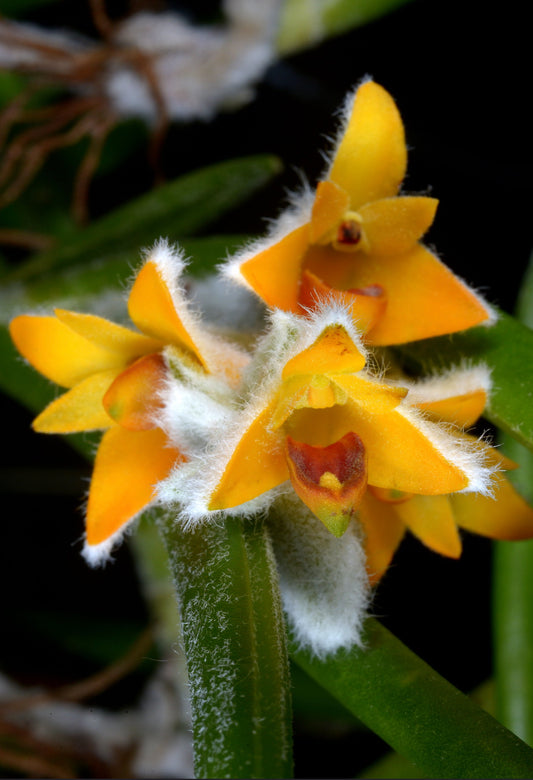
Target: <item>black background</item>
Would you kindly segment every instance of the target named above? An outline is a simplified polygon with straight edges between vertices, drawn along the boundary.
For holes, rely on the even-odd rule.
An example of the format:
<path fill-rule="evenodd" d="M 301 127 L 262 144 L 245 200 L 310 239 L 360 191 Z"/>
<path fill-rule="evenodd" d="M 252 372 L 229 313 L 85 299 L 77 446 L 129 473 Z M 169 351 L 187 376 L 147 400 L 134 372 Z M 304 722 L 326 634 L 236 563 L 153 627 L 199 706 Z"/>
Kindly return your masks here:
<path fill-rule="evenodd" d="M 324 166 L 320 151 L 336 127 L 334 114 L 349 89 L 368 73 L 394 96 L 402 114 L 410 150 L 408 176 L 403 187 L 407 192 L 430 193 L 441 200 L 436 219 L 426 240 L 455 272 L 484 293 L 488 300 L 511 312 L 530 251 L 531 193 L 529 39 L 520 4 L 506 3 L 494 15 L 485 4 L 439 0 L 413 0 L 387 16 L 273 65 L 257 89 L 256 101 L 235 112 L 221 114 L 213 122 L 171 126 L 162 153 L 162 167 L 169 178 L 222 159 L 263 152 L 278 154 L 285 164 L 284 173 L 245 206 L 210 228 L 210 232 L 262 232 L 265 216 L 274 216 L 284 203 L 284 189 L 298 186 L 300 170 L 313 182 Z M 89 473 L 86 464 L 57 437 L 38 436 L 29 430 L 31 415 L 6 398 L 2 406 L 6 424 L 2 454 L 3 543 L 0 548 L 4 628 L 14 641 L 2 645 L 3 666 L 25 681 L 63 681 L 92 671 L 84 663 L 53 651 L 31 626 L 31 613 L 47 612 L 143 620 L 145 613 L 127 546 L 118 551 L 114 565 L 92 572 L 79 555 L 83 531 L 82 496 Z M 491 674 L 490 575 L 491 549 L 489 541 L 467 535 L 461 561 L 447 561 L 407 538 L 376 595 L 373 611 L 408 645 L 463 691 L 471 690 Z M 95 180 L 91 192 L 90 211 L 95 217 L 150 186 L 151 173 L 145 156 L 138 156 L 119 172 Z M 339 766 L 339 777 L 353 772 L 353 761 L 315 734 L 296 743 L 298 776 L 331 776 L 332 767 Z M 39 468 L 66 468 L 74 476 L 67 485 L 67 495 L 58 495 L 50 482 L 40 488 L 33 481 L 10 481 L 11 469 Z M 90 17 L 79 19 L 81 3 L 60 3 L 32 17 L 47 23 L 90 27 Z M 196 3 L 196 14 L 209 14 L 217 3 Z M 364 751 L 353 736 L 349 750 Z M 110 4 L 110 10 L 118 16 L 123 8 Z"/>

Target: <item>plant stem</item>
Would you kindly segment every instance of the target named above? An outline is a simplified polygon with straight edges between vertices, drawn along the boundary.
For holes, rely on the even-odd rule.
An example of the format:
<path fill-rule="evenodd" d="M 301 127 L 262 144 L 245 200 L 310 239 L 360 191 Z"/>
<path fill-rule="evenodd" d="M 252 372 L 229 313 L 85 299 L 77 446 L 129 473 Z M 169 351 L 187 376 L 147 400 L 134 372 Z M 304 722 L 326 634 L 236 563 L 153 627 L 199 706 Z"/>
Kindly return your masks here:
<path fill-rule="evenodd" d="M 262 522 L 229 518 L 219 525 L 204 525 L 186 530 L 180 525 L 168 520 L 161 520 L 159 525 L 167 550 L 180 608 L 190 687 L 196 775 L 200 777 L 267 778 L 292 776 L 290 680 L 284 627 L 275 564 L 268 535 Z"/>

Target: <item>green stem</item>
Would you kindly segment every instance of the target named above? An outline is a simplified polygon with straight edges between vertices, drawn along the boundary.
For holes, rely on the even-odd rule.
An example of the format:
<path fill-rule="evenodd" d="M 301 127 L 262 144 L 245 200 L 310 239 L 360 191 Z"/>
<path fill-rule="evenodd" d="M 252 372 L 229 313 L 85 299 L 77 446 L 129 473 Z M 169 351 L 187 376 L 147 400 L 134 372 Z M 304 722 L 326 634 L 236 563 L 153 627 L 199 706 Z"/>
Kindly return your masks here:
<path fill-rule="evenodd" d="M 168 520 L 159 524 L 169 555 L 170 565 L 179 601 L 190 685 L 196 774 L 201 777 L 263 778 L 292 777 L 290 681 L 283 620 L 275 564 L 268 535 L 262 522 L 230 518 L 219 525 L 204 525 L 188 530 Z"/>
<path fill-rule="evenodd" d="M 440 676 L 375 620 L 369 619 L 367 623 L 366 645 L 364 650 L 341 651 L 325 660 L 321 660 L 294 646 L 293 657 L 303 668 L 394 749 L 412 762 L 429 777 L 494 778 L 521 778 L 533 776 L 533 751 L 519 739 Z"/>

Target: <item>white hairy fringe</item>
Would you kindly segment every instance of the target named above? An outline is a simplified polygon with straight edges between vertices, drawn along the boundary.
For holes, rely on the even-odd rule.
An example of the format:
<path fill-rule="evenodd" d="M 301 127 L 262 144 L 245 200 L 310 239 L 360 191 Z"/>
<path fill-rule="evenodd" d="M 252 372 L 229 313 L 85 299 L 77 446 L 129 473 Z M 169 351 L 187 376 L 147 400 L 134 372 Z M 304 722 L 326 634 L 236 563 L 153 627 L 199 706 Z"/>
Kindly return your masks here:
<path fill-rule="evenodd" d="M 370 589 L 365 564 L 365 556 L 356 521 L 351 523 L 342 538 L 334 537 L 292 491 L 277 499 L 269 515 L 269 528 L 279 573 L 283 606 L 298 643 L 320 657 L 354 645 L 362 646 L 361 632 L 370 597 Z"/>
<path fill-rule="evenodd" d="M 401 381 L 402 385 L 409 388 L 408 400 L 411 405 L 416 405 L 427 402 L 437 401 L 482 390 L 488 395 L 492 387 L 491 374 L 489 367 L 484 363 L 474 364 L 465 361 L 457 366 L 451 367 L 440 374 L 436 372 L 415 382 L 406 379 Z"/>
<path fill-rule="evenodd" d="M 237 446 L 252 423 L 271 402 L 279 388 L 283 368 L 289 360 L 314 343 L 326 328 L 332 325 L 342 325 L 362 353 L 367 355 L 346 309 L 340 305 L 329 305 L 324 304 L 309 319 L 277 310 L 271 314 L 271 327 L 258 345 L 255 358 L 244 381 L 250 392 L 249 398 L 244 406 L 231 412 L 227 408 L 221 411 L 220 422 L 216 420 L 216 409 L 211 419 L 215 435 L 202 454 L 196 456 L 192 462 L 176 469 L 159 485 L 158 494 L 161 502 L 178 502 L 181 507 L 181 519 L 193 523 L 229 513 L 251 515 L 268 507 L 282 488 L 276 488 L 230 510 L 218 510 L 214 512 L 208 509 L 211 497 L 220 481 Z M 201 400 L 198 396 L 196 401 L 200 410 Z M 255 382 L 249 382 L 252 374 Z"/>
<path fill-rule="evenodd" d="M 248 354 L 236 346 L 207 331 L 201 324 L 200 313 L 194 310 L 188 300 L 186 292 L 180 284 L 180 279 L 183 275 L 187 265 L 183 250 L 176 245 L 170 245 L 167 240 L 160 238 L 152 248 L 143 252 L 145 262 L 151 261 L 155 263 L 170 294 L 175 308 L 179 315 L 186 330 L 189 334 L 201 355 L 209 372 L 222 377 L 231 384 L 236 376 L 240 373 L 249 360 Z"/>
<path fill-rule="evenodd" d="M 102 567 L 113 560 L 112 553 L 122 543 L 124 538 L 132 533 L 135 529 L 137 522 L 140 517 L 150 506 L 145 506 L 137 514 L 132 517 L 112 535 L 104 541 L 95 545 L 91 545 L 85 540 L 81 555 L 92 568 Z"/>
<path fill-rule="evenodd" d="M 261 252 L 273 246 L 290 233 L 310 221 L 315 194 L 307 182 L 303 182 L 302 188 L 298 191 L 289 193 L 289 205 L 275 220 L 271 220 L 267 234 L 251 241 L 246 244 L 222 265 L 219 269 L 221 275 L 235 282 L 256 293 L 241 273 L 240 269 L 243 264 Z"/>
<path fill-rule="evenodd" d="M 436 450 L 453 465 L 463 472 L 469 483 L 459 492 L 463 493 L 472 492 L 477 492 L 483 495 L 491 495 L 491 477 L 499 467 L 487 463 L 486 453 L 483 447 L 476 446 L 469 440 L 456 435 L 456 426 L 429 421 L 422 412 L 415 408 L 410 406 L 407 397 L 396 407 L 395 411 L 406 419 L 423 434 Z"/>

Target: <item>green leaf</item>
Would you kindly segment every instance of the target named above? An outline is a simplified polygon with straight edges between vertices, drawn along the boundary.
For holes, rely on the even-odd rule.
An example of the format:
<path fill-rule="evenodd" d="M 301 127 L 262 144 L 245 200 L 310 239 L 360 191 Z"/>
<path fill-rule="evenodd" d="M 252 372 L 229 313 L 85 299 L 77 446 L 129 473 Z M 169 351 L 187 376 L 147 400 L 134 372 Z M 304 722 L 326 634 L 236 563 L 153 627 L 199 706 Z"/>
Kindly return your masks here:
<path fill-rule="evenodd" d="M 59 0 L 3 0 L 0 9 L 2 15 L 17 18 L 34 9 L 59 2 Z"/>
<path fill-rule="evenodd" d="M 519 542 L 496 542 L 494 552 L 493 618 L 496 692 L 496 712 L 499 719 L 529 744 L 533 746 L 533 612 L 531 608 L 533 601 L 533 540 Z M 521 467 L 508 475 L 517 490 L 533 505 L 533 453 L 508 435 L 502 435 L 501 440 L 505 453 Z M 526 325 L 533 326 L 533 257 L 521 287 L 517 307 L 517 317 Z"/>
<path fill-rule="evenodd" d="M 323 40 L 367 23 L 386 14 L 410 0 L 286 0 L 283 7 L 277 40 L 277 48 L 280 54 L 285 55 L 313 46 Z"/>
<path fill-rule="evenodd" d="M 530 400 L 533 389 L 533 331 L 505 313 L 500 311 L 498 321 L 491 327 L 477 327 L 454 335 L 424 340 L 397 349 L 412 366 L 429 370 L 439 370 L 461 362 L 465 359 L 474 363 L 483 362 L 488 365 L 491 371 L 493 385 L 484 414 L 489 420 L 527 446 L 533 449 L 533 405 Z"/>
<path fill-rule="evenodd" d="M 100 257 L 82 264 L 58 269 L 53 273 L 39 276 L 24 284 L 17 282 L 3 285 L 0 289 L 0 323 L 7 324 L 13 316 L 33 310 L 37 307 L 59 307 L 98 313 L 122 321 L 128 316 L 124 292 L 133 275 L 133 270 L 141 265 L 140 252 L 133 251 Z M 244 243 L 245 237 L 228 235 L 202 238 L 184 238 L 180 244 L 188 260 L 187 273 L 195 277 L 202 277 L 212 273 L 229 252 L 233 252 Z M 111 309 L 106 315 L 106 303 L 110 305 Z"/>
<path fill-rule="evenodd" d="M 292 776 L 290 682 L 283 621 L 275 564 L 268 535 L 262 522 L 230 518 L 217 524 L 205 524 L 184 530 L 182 525 L 171 521 L 161 522 L 160 526 L 168 551 L 170 564 L 179 600 L 190 686 L 195 752 L 195 771 L 197 777 L 271 778 Z"/>
<path fill-rule="evenodd" d="M 340 651 L 322 661 L 292 643 L 291 652 L 293 658 L 313 677 L 395 750 L 413 763 L 429 777 L 496 778 L 525 778 L 533 775 L 533 752 L 529 747 L 441 677 L 374 619 L 367 619 L 365 650 Z"/>
<path fill-rule="evenodd" d="M 185 236 L 194 234 L 243 201 L 281 171 L 281 165 L 277 157 L 263 155 L 227 161 L 190 173 L 162 186 L 119 208 L 80 231 L 76 237 L 55 248 L 40 254 L 12 272 L 6 281 L 28 281 L 52 270 L 121 253 L 131 252 L 133 262 L 137 262 L 139 250 L 152 244 L 161 236 L 173 241 Z"/>

